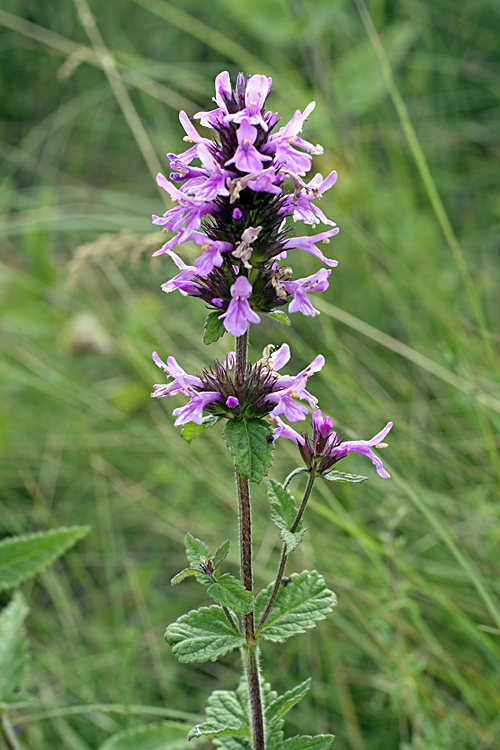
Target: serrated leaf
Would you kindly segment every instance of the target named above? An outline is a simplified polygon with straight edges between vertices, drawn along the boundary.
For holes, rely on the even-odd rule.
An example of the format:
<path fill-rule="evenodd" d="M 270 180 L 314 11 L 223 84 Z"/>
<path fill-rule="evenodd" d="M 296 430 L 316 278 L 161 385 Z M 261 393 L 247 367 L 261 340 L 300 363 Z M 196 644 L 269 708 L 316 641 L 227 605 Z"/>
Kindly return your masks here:
<path fill-rule="evenodd" d="M 181 436 L 189 443 L 196 439 L 203 431 L 212 427 L 219 421 L 219 417 L 214 415 L 208 415 L 203 417 L 200 425 L 197 424 L 191 421 L 184 424 L 181 430 Z"/>
<path fill-rule="evenodd" d="M 186 568 L 174 576 L 171 580 L 171 585 L 175 585 L 181 582 L 187 578 L 196 575 L 200 575 L 200 570 L 196 568 Z"/>
<path fill-rule="evenodd" d="M 224 428 L 223 436 L 241 474 L 252 482 L 259 483 L 268 473 L 272 465 L 274 444 L 267 442 L 268 435 L 272 435 L 273 430 L 269 424 L 259 419 L 253 420 L 228 420 Z"/>
<path fill-rule="evenodd" d="M 44 532 L 7 538 L 0 542 L 0 590 L 16 587 L 23 581 L 44 569 L 65 552 L 79 540 L 89 533 L 91 527 L 85 526 L 76 526 Z"/>
<path fill-rule="evenodd" d="M 283 488 L 281 484 L 274 480 L 268 481 L 268 498 L 270 502 L 272 520 L 279 529 L 289 531 L 295 519 L 297 513 L 294 498 L 288 490 Z"/>
<path fill-rule="evenodd" d="M 309 677 L 308 679 L 279 697 L 269 705 L 265 713 L 265 719 L 266 723 L 271 725 L 280 719 L 294 706 L 303 698 L 310 688 L 312 680 Z"/>
<path fill-rule="evenodd" d="M 318 735 L 314 736 L 298 736 L 290 738 L 276 745 L 271 746 L 268 750 L 327 750 L 333 741 L 334 737 L 333 735 Z"/>
<path fill-rule="evenodd" d="M 286 545 L 286 549 L 287 555 L 291 554 L 300 544 L 307 529 L 306 529 L 292 533 L 293 532 L 288 531 L 280 530 L 280 537 Z"/>
<path fill-rule="evenodd" d="M 190 568 L 195 568 L 200 566 L 201 561 L 200 556 L 204 557 L 208 559 L 212 557 L 210 549 L 200 540 L 187 533 L 185 540 L 185 544 L 186 554 Z M 212 582 L 209 576 L 202 573 L 196 576 L 196 580 L 200 583 L 206 586 L 210 585 Z"/>
<path fill-rule="evenodd" d="M 269 313 L 268 312 L 268 316 L 276 321 L 289 327 L 291 326 L 291 322 L 289 318 L 284 312 L 273 311 Z"/>
<path fill-rule="evenodd" d="M 28 652 L 23 622 L 28 612 L 28 608 L 21 594 L 17 592 L 7 607 L 3 609 L 0 615 L 0 700 L 7 700 L 13 697 L 15 691 L 22 687 L 28 671 Z"/>
<path fill-rule="evenodd" d="M 365 476 L 360 475 L 356 475 L 337 471 L 331 471 L 321 475 L 321 477 L 330 481 L 337 481 L 353 483 L 359 483 L 368 480 L 369 478 Z"/>
<path fill-rule="evenodd" d="M 235 719 L 233 724 L 229 725 L 221 724 L 219 722 L 209 721 L 195 726 L 188 734 L 188 740 L 203 736 L 207 737 L 226 736 L 232 736 L 243 737 L 251 739 L 251 731 L 249 726 Z"/>
<path fill-rule="evenodd" d="M 229 726 L 241 722 L 242 730 L 246 730 L 250 738 L 251 734 L 250 727 L 251 723 L 250 708 L 246 680 L 242 676 L 236 691 L 215 691 L 209 698 L 206 713 L 210 721 Z M 248 738 L 233 736 L 220 736 L 212 738 L 213 744 L 226 750 L 252 750 L 252 743 Z M 272 727 L 265 726 L 266 740 L 266 745 L 277 745 L 282 738 L 282 720 L 278 720 Z M 261 693 L 264 712 L 276 699 L 278 694 L 271 689 L 270 685 L 261 679 Z"/>
<path fill-rule="evenodd" d="M 276 642 L 282 642 L 293 635 L 304 632 L 321 620 L 336 606 L 336 595 L 328 589 L 322 576 L 316 571 L 305 571 L 299 574 L 292 574 L 289 582 L 286 587 L 281 587 L 274 604 L 261 632 L 264 638 Z M 255 616 L 257 623 L 262 615 L 274 585 L 270 584 L 266 589 L 259 593 L 255 607 Z"/>
<path fill-rule="evenodd" d="M 165 634 L 165 639 L 172 648 L 174 657 L 183 663 L 213 661 L 219 657 L 232 650 L 241 646 L 246 641 L 243 637 L 237 635 L 229 623 L 222 609 L 217 605 L 194 610 L 182 616 L 168 627 Z"/>
<path fill-rule="evenodd" d="M 99 750 L 179 750 L 188 746 L 185 729 L 179 729 L 171 727 L 143 726 L 120 732 L 108 738 L 99 748 Z"/>
<path fill-rule="evenodd" d="M 208 595 L 220 604 L 238 612 L 245 613 L 251 612 L 253 608 L 253 596 L 251 592 L 246 590 L 240 582 L 230 574 L 226 572 L 217 582 L 210 585 L 207 590 Z"/>
<path fill-rule="evenodd" d="M 218 569 L 227 556 L 230 546 L 230 541 L 229 539 L 221 545 L 216 552 L 212 559 L 212 563 L 215 569 Z"/>
<path fill-rule="evenodd" d="M 217 341 L 226 331 L 224 324 L 224 321 L 219 319 L 220 311 L 214 311 L 209 313 L 205 321 L 203 339 L 204 343 L 208 345 Z"/>

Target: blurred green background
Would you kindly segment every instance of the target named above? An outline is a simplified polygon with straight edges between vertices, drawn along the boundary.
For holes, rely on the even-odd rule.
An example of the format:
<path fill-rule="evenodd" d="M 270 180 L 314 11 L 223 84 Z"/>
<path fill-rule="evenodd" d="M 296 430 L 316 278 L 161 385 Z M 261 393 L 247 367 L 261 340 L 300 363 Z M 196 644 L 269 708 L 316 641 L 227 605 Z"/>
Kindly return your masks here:
<path fill-rule="evenodd" d="M 320 206 L 342 229 L 328 249 L 339 262 L 328 292 L 316 296 L 319 318 L 293 317 L 291 330 L 266 320 L 252 333 L 251 356 L 256 359 L 266 344 L 288 342 L 294 354 L 289 371 L 296 372 L 321 351 L 328 363 L 310 384 L 322 407 L 349 436 L 372 437 L 390 418 L 395 424 L 384 460 L 394 478 L 382 481 L 362 457 L 349 457 L 341 469 L 370 474 L 370 481 L 353 487 L 320 483 L 307 510 L 307 535 L 289 569 L 318 568 L 339 597 L 338 610 L 314 631 L 263 651 L 264 676 L 281 692 L 313 675 L 312 693 L 287 718 L 287 735 L 331 731 L 336 750 L 473 750 L 500 747 L 499 461 L 499 175 L 500 9 L 495 0 L 374 0 L 365 7 L 360 0 L 211 0 L 106 0 L 4 0 L 0 14 L 1 381 L 0 429 L 1 461 L 0 536 L 80 523 L 93 525 L 91 536 L 24 591 L 32 608 L 28 623 L 33 663 L 30 691 L 43 701 L 15 718 L 25 747 L 93 750 L 111 734 L 139 721 L 85 708 L 85 704 L 139 704 L 199 714 L 211 689 L 235 687 L 240 670 L 238 654 L 201 666 L 179 665 L 163 642 L 164 626 L 188 609 L 205 603 L 204 591 L 192 581 L 171 589 L 170 577 L 184 566 L 183 539 L 187 530 L 214 548 L 231 536 L 230 570 L 237 572 L 236 517 L 231 461 L 217 427 L 188 446 L 173 427 L 172 402 L 149 400 L 150 386 L 160 378 L 150 354 L 173 355 L 192 373 L 232 347 L 229 335 L 207 348 L 200 342 L 205 311 L 199 300 L 161 293 L 160 284 L 176 273 L 169 259 L 150 257 L 163 241 L 148 217 L 165 209 L 152 175 L 169 169 L 165 152 L 183 149 L 177 110 L 210 109 L 214 77 L 221 71 L 269 74 L 275 80 L 269 104 L 285 120 L 314 99 L 318 103 L 303 136 L 325 147 L 312 172 L 338 169 L 339 181 Z M 257 587 L 272 579 L 280 550 L 262 486 L 253 491 Z M 292 444 L 277 446 L 272 478 L 281 480 L 299 461 Z M 297 258 L 298 275 L 314 273 L 319 264 L 310 256 Z"/>

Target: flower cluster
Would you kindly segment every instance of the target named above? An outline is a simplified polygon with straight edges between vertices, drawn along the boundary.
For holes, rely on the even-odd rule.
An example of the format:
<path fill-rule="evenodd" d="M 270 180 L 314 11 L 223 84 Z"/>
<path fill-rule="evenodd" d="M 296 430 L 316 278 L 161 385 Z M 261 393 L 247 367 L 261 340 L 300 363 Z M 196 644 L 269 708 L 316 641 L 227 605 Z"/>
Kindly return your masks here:
<path fill-rule="evenodd" d="M 154 351 L 153 360 L 162 371 L 173 380 L 166 384 L 154 385 L 153 398 L 168 397 L 181 393 L 189 398 L 187 405 L 174 409 L 173 415 L 177 417 L 175 425 L 179 426 L 191 421 L 201 425 L 203 412 L 230 419 L 256 419 L 260 418 L 279 419 L 281 414 L 290 421 L 304 420 L 310 409 L 298 401 L 304 401 L 314 408 L 318 400 L 306 390 L 308 378 L 322 369 L 325 359 L 319 354 L 311 364 L 295 376 L 280 375 L 279 371 L 286 365 L 290 358 L 290 349 L 285 343 L 277 351 L 272 345 L 265 348 L 263 358 L 254 365 L 248 364 L 244 372 L 240 374 L 235 373 L 235 352 L 229 353 L 223 365 L 216 359 L 213 367 L 205 370 L 198 376 L 188 375 L 177 363 L 173 357 L 169 357 L 166 365 Z"/>
<path fill-rule="evenodd" d="M 376 468 L 378 474 L 383 478 L 390 478 L 389 473 L 384 469 L 381 459 L 371 450 L 372 446 L 379 449 L 387 447 L 383 440 L 392 428 L 393 423 L 389 422 L 379 433 L 369 440 L 359 440 L 351 441 L 343 439 L 343 437 L 333 430 L 333 424 L 329 416 L 323 417 L 320 410 L 316 410 L 312 415 L 313 430 L 311 438 L 308 434 L 300 434 L 281 420 L 278 416 L 272 415 L 272 421 L 276 428 L 274 434 L 275 439 L 281 437 L 294 441 L 298 446 L 305 464 L 310 471 L 319 476 L 327 473 L 339 461 L 351 452 L 359 453 L 371 459 Z"/>
<path fill-rule="evenodd" d="M 297 111 L 286 125 L 278 129 L 278 115 L 264 108 L 273 81 L 264 75 L 239 76 L 234 91 L 227 71 L 216 77 L 216 108 L 209 112 L 201 112 L 193 117 L 213 132 L 213 139 L 202 137 L 184 112 L 180 112 L 180 121 L 186 133 L 185 140 L 192 145 L 181 154 L 168 154 L 172 171 L 169 181 L 159 173 L 157 181 L 176 205 L 161 217 L 153 215 L 153 223 L 175 234 L 155 255 L 168 253 L 180 272 L 161 287 L 167 292 L 177 289 L 183 294 L 202 298 L 211 310 L 218 312 L 226 330 L 237 337 L 245 333 L 250 323 L 259 323 L 259 312 L 270 313 L 289 303 L 288 311 L 311 316 L 318 314 L 308 297 L 308 293 L 327 290 L 331 271 L 338 263 L 326 257 L 316 243 L 327 243 L 339 230 L 313 202 L 337 181 L 335 170 L 324 179 L 319 173 L 307 183 L 303 178 L 311 168 L 312 155 L 323 153 L 321 147 L 313 145 L 299 135 L 315 103 L 310 103 L 303 112 Z M 285 264 L 288 252 L 301 248 L 317 258 L 325 265 L 311 276 L 293 280 L 293 270 Z M 289 218 L 315 226 L 321 222 L 327 230 L 311 236 L 292 237 Z M 187 265 L 174 251 L 175 247 L 187 241 L 195 243 L 202 251 L 192 265 Z"/>

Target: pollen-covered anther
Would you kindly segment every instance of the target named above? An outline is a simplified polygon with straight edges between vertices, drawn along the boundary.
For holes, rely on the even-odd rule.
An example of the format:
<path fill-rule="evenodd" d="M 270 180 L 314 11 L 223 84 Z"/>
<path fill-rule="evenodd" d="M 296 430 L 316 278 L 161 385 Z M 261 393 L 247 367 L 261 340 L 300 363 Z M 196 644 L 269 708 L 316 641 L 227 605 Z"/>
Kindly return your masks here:
<path fill-rule="evenodd" d="M 169 233 L 170 231 L 170 229 L 166 227 L 165 227 L 162 229 L 162 233 Z"/>
<path fill-rule="evenodd" d="M 183 141 L 194 144 L 196 142 L 193 139 L 186 135 L 186 136 L 183 137 Z"/>
<path fill-rule="evenodd" d="M 376 444 L 374 447 L 378 449 L 384 449 L 389 447 L 387 443 L 379 443 L 381 444 Z"/>

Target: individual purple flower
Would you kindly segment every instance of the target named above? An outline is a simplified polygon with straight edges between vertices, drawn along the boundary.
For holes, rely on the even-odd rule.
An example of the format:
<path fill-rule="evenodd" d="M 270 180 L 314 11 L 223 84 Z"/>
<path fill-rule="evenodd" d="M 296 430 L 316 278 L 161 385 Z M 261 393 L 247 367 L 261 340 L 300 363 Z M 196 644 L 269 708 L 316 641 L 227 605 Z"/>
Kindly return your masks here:
<path fill-rule="evenodd" d="M 369 458 L 375 466 L 378 474 L 383 478 L 390 478 L 390 474 L 384 469 L 381 459 L 371 450 L 372 447 L 381 448 L 388 447 L 382 442 L 394 424 L 390 421 L 381 431 L 370 440 L 366 441 L 362 440 L 346 441 L 339 444 L 331 448 L 330 453 L 330 457 L 339 460 L 351 452 L 359 453 Z"/>
<path fill-rule="evenodd" d="M 323 151 L 319 145 L 315 147 L 311 144 L 298 136 L 302 129 L 305 121 L 315 107 L 315 102 L 311 102 L 306 108 L 302 114 L 298 109 L 287 125 L 281 128 L 277 133 L 270 136 L 268 143 L 266 147 L 268 152 L 274 153 L 277 162 L 287 165 L 291 170 L 299 175 L 304 175 L 309 171 L 311 164 L 312 156 L 309 154 L 321 154 Z M 304 149 L 310 153 L 303 153 L 296 150 L 293 146 L 294 145 Z"/>
<path fill-rule="evenodd" d="M 308 407 L 298 401 L 305 400 L 313 409 L 317 404 L 317 399 L 306 390 L 307 381 L 312 375 L 321 370 L 324 365 L 325 360 L 322 355 L 318 355 L 311 364 L 296 376 L 278 376 L 274 385 L 273 392 L 267 396 L 267 401 L 275 405 L 271 412 L 271 416 L 278 416 L 282 414 L 290 421 L 304 420 L 308 412 Z M 280 349 L 273 359 L 273 366 L 280 369 L 289 360 L 285 359 L 289 353 L 289 348 L 285 345 L 280 348 L 284 350 L 282 354 Z"/>
<path fill-rule="evenodd" d="M 272 79 L 262 75 L 254 75 L 247 81 L 245 95 L 245 108 L 233 114 L 226 115 L 225 122 L 241 123 L 246 118 L 250 124 L 260 125 L 264 131 L 268 131 L 268 126 L 263 118 L 261 113 L 272 86 Z"/>
<path fill-rule="evenodd" d="M 227 331 L 235 336 L 242 336 L 247 330 L 250 322 L 259 323 L 260 319 L 258 315 L 251 310 L 248 300 L 252 292 L 252 285 L 245 276 L 239 276 L 236 281 L 231 287 L 231 291 L 232 299 L 226 312 L 219 316 L 219 319 L 224 319 L 224 324 Z"/>
<path fill-rule="evenodd" d="M 202 422 L 204 408 L 210 403 L 220 400 L 221 396 L 218 392 L 202 392 L 195 394 L 185 406 L 176 408 L 172 413 L 177 418 L 173 426 L 180 426 L 190 421 L 200 425 Z"/>
<path fill-rule="evenodd" d="M 317 174 L 307 185 L 299 178 L 301 186 L 297 189 L 293 198 L 290 195 L 290 206 L 293 207 L 293 217 L 294 221 L 301 220 L 308 224 L 315 225 L 321 222 L 328 225 L 336 226 L 334 222 L 327 218 L 323 212 L 312 201 L 321 197 L 323 193 L 335 184 L 337 180 L 337 171 L 332 171 L 324 181 L 321 174 Z"/>
<path fill-rule="evenodd" d="M 181 269 L 180 273 L 160 286 L 163 292 L 169 293 L 177 289 L 180 291 L 183 296 L 190 294 L 196 294 L 199 287 L 192 281 L 197 278 L 199 271 L 193 266 L 188 266 L 177 254 L 172 251 L 168 253 L 179 269 Z"/>
<path fill-rule="evenodd" d="M 224 258 L 223 253 L 227 253 L 233 251 L 233 245 L 228 242 L 211 240 L 205 235 L 199 232 L 193 232 L 190 239 L 200 244 L 204 252 L 194 261 L 194 267 L 197 274 L 202 277 L 208 276 L 214 267 L 219 267 L 223 264 Z"/>
<path fill-rule="evenodd" d="M 289 439 L 298 444 L 304 444 L 304 437 L 288 425 L 278 416 L 272 415 L 268 419 L 269 423 L 275 426 L 273 436 L 276 441 L 279 437 Z"/>
<path fill-rule="evenodd" d="M 152 397 L 166 397 L 180 393 L 191 397 L 197 394 L 196 388 L 201 387 L 202 383 L 198 377 L 190 375 L 181 368 L 173 357 L 169 357 L 166 365 L 160 358 L 156 352 L 153 352 L 152 357 L 156 365 L 168 376 L 175 379 L 166 385 L 154 385 L 155 393 L 151 394 Z"/>
<path fill-rule="evenodd" d="M 288 309 L 289 313 L 293 313 L 298 311 L 307 316 L 315 316 L 319 314 L 318 310 L 314 308 L 307 296 L 307 292 L 325 291 L 329 287 L 328 279 L 331 273 L 331 269 L 322 268 L 311 276 L 293 281 L 283 281 L 281 282 L 287 293 L 293 297 Z"/>
<path fill-rule="evenodd" d="M 229 409 L 235 409 L 238 405 L 239 407 L 239 400 L 238 398 L 233 396 L 229 396 L 225 402 Z"/>
<path fill-rule="evenodd" d="M 284 249 L 287 251 L 293 249 L 301 249 L 313 255 L 331 267 L 335 267 L 338 265 L 338 261 L 326 258 L 319 248 L 316 247 L 315 243 L 320 241 L 326 244 L 329 242 L 329 238 L 338 234 L 339 228 L 335 228 L 313 236 L 293 237 L 284 243 Z"/>
<path fill-rule="evenodd" d="M 267 155 L 261 154 L 254 146 L 258 133 L 257 128 L 253 126 L 247 118 L 242 120 L 236 134 L 238 142 L 238 147 L 233 157 L 226 162 L 226 166 L 234 163 L 237 169 L 242 172 L 250 173 L 261 170 L 264 161 L 271 161 L 272 157 Z"/>

